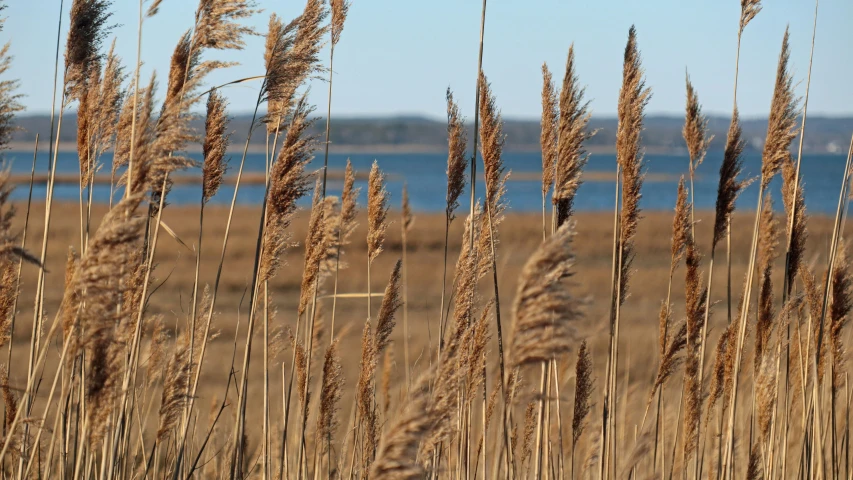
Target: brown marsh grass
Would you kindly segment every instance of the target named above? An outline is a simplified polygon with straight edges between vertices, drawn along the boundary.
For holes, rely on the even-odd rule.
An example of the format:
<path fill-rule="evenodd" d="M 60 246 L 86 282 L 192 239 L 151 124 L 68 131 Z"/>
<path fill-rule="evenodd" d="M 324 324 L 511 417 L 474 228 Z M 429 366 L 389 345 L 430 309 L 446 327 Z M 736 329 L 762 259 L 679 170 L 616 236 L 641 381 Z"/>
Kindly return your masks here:
<path fill-rule="evenodd" d="M 46 198 L 12 204 L 7 173 L 0 176 L 0 346 L 8 348 L 0 373 L 4 409 L 0 466 L 5 478 L 330 478 L 850 478 L 850 393 L 846 364 L 853 277 L 845 244 L 852 158 L 848 158 L 835 217 L 807 216 L 808 192 L 799 177 L 803 143 L 794 157 L 791 142 L 806 129 L 806 103 L 794 97 L 787 31 L 779 59 L 755 211 L 735 211 L 735 199 L 752 180 L 742 175 L 737 83 L 714 211 L 694 211 L 692 190 L 710 142 L 699 96 L 687 77 L 684 137 L 689 152 L 673 212 L 642 212 L 644 110 L 654 87 L 644 82 L 640 32 L 628 30 L 620 95 L 614 215 L 575 211 L 573 201 L 586 164 L 590 114 L 571 45 L 561 83 L 542 65 L 542 214 L 519 214 L 508 210 L 503 194 L 513 187 L 501 161 L 504 139 L 500 102 L 481 69 L 486 15 L 483 1 L 473 138 L 466 138 L 463 116 L 448 89 L 448 186 L 444 213 L 411 212 L 407 196 L 390 200 L 379 163 L 369 171 L 368 205 L 357 205 L 356 174 L 348 164 L 341 199 L 326 195 L 327 171 L 309 172 L 305 167 L 317 151 L 327 151 L 332 118 L 332 61 L 351 5 L 345 0 L 307 0 L 302 15 L 289 22 L 271 15 L 254 117 L 246 139 L 230 132 L 224 92 L 205 84 L 206 74 L 229 65 L 216 60 L 217 50 L 244 48 L 244 19 L 259 13 L 251 0 L 202 0 L 171 56 L 164 100 L 158 103 L 154 78 L 140 86 L 138 63 L 127 69 L 104 43 L 110 36 L 112 1 L 72 0 L 64 62 L 56 67 L 56 92 L 62 103 L 49 133 L 52 159 Z M 63 114 L 78 109 L 79 202 L 53 203 L 56 150 Z M 262 121 L 267 139 L 266 193 L 262 206 L 236 206 L 249 140 Z M 192 164 L 182 153 L 196 143 L 203 145 L 202 194 L 197 205 L 167 205 L 173 174 Z M 305 81 L 329 73 L 325 144 L 306 134 L 314 112 Z M 225 149 L 232 142 L 245 142 L 231 206 L 207 203 L 223 182 Z M 110 191 L 126 185 L 124 196 L 104 205 L 91 200 L 95 173 L 108 149 L 114 149 Z M 14 79 L 0 80 L 0 146 L 5 146 L 20 107 Z M 464 186 L 475 176 L 481 158 L 486 192 L 472 192 L 467 218 L 455 223 Z M 741 0 L 738 37 L 761 9 L 760 0 Z M 161 3 L 139 1 L 139 39 Z M 206 102 L 205 132 L 192 132 L 193 106 Z M 7 45 L 0 50 L 0 76 L 11 62 Z M 296 208 L 315 183 L 310 209 Z M 727 269 L 713 269 L 725 245 Z M 776 174 L 783 179 L 781 193 L 769 191 Z M 324 44 L 331 46 L 328 67 L 319 58 Z M 772 197 L 781 198 L 784 213 L 773 213 Z"/>

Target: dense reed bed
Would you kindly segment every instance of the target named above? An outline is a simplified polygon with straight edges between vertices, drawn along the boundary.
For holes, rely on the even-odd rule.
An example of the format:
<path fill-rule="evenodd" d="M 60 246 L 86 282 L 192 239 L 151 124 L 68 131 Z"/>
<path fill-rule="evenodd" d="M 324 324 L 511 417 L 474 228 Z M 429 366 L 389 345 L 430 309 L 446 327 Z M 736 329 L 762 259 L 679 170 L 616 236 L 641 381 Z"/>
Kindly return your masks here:
<path fill-rule="evenodd" d="M 447 90 L 448 154 L 446 208 L 439 218 L 417 219 L 404 188 L 399 214 L 392 209 L 381 164 L 373 163 L 366 188 L 367 205 L 359 205 L 355 171 L 348 163 L 340 196 L 329 195 L 327 176 L 334 54 L 351 7 L 346 0 L 306 0 L 301 15 L 289 22 L 271 14 L 263 53 L 265 74 L 253 79 L 259 92 L 245 139 L 228 127 L 227 91 L 205 82 L 208 73 L 231 65 L 215 59 L 220 50 L 244 48 L 245 19 L 260 13 L 252 0 L 200 0 L 190 28 L 178 37 L 161 94 L 156 78 L 140 82 L 140 58 L 128 69 L 110 48 L 111 0 L 72 0 L 63 63 L 58 40 L 54 96 L 61 100 L 49 134 L 51 160 L 46 198 L 13 206 L 7 172 L 0 176 L 0 345 L 8 348 L 0 373 L 4 410 L 0 466 L 4 478 L 251 478 L 601 478 L 851 478 L 850 395 L 846 363 L 853 295 L 853 275 L 844 236 L 853 170 L 853 139 L 841 179 L 837 213 L 832 219 L 808 219 L 800 170 L 808 100 L 795 97 L 788 31 L 782 39 L 759 178 L 744 177 L 735 76 L 734 101 L 713 213 L 693 209 L 693 186 L 711 142 L 698 91 L 686 76 L 684 138 L 688 156 L 672 216 L 641 212 L 645 166 L 642 141 L 644 112 L 653 91 L 644 78 L 640 32 L 628 30 L 619 96 L 614 214 L 603 226 L 573 207 L 588 155 L 590 109 L 570 45 L 561 82 L 542 65 L 542 217 L 525 223 L 508 210 L 501 104 L 482 68 L 486 13 L 483 1 L 473 138 L 467 138 L 464 116 Z M 80 202 L 72 207 L 52 202 L 62 116 L 76 107 Z M 264 203 L 258 207 L 235 206 L 250 138 L 263 126 L 267 148 Z M 202 193 L 196 208 L 168 206 L 172 174 L 196 164 L 183 153 L 193 142 L 202 145 Z M 0 147 L 8 143 L 20 105 L 16 80 L 0 79 Z M 325 141 L 307 134 L 315 119 L 307 79 L 329 75 Z M 93 203 L 94 175 L 112 149 L 110 205 Z M 237 168 L 237 182 L 229 208 L 208 207 L 229 168 Z M 737 60 L 742 33 L 761 10 L 760 0 L 741 0 Z M 759 192 L 755 211 L 735 212 L 736 198 L 754 181 Z M 157 14 L 162 1 L 139 1 L 139 52 L 147 19 Z M 226 149 L 245 141 L 241 159 L 228 164 Z M 9 44 L 0 49 L 0 77 L 12 62 Z M 204 103 L 204 131 L 193 131 L 190 122 Z M 170 272 L 166 266 L 176 251 L 191 258 Z M 316 151 L 325 153 L 322 170 L 308 169 Z M 246 261 L 235 283 L 234 251 Z M 169 287 L 190 292 L 174 306 Z M 468 208 L 460 206 L 466 184 L 472 188 Z M 774 214 L 773 197 L 781 197 L 785 214 Z M 311 206 L 302 213 L 296 202 L 311 194 Z M 774 196 L 770 181 L 781 175 L 782 190 Z M 480 166 L 486 191 L 473 189 Z M 662 225 L 672 229 L 669 242 L 660 242 Z M 427 262 L 421 250 L 433 248 L 436 256 Z M 194 219 L 171 229 L 173 218 Z M 328 66 L 319 56 L 329 46 Z"/>

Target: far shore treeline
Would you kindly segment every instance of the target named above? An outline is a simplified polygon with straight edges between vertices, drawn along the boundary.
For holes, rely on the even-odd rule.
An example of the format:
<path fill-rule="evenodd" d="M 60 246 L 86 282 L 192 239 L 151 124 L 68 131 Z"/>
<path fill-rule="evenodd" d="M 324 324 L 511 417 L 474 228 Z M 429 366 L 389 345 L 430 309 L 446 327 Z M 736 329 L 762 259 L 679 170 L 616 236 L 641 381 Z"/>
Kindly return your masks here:
<path fill-rule="evenodd" d="M 415 116 L 383 117 L 365 117 L 335 118 L 335 128 L 331 132 L 332 150 L 376 151 L 445 152 L 447 147 L 447 127 L 446 120 Z M 812 153 L 845 153 L 849 142 L 849 133 L 853 128 L 853 117 L 822 117 L 809 115 L 809 133 L 804 140 L 804 151 Z M 682 134 L 683 117 L 660 115 L 648 115 L 644 123 L 643 142 L 647 152 L 685 152 Z M 505 119 L 506 151 L 540 152 L 540 120 L 514 119 Z M 44 138 L 50 128 L 50 117 L 46 114 L 21 115 L 16 121 L 21 129 L 13 135 L 12 148 L 30 151 L 37 132 Z M 612 153 L 616 139 L 616 117 L 592 117 L 590 127 L 599 131 L 584 144 L 590 151 Z M 741 121 L 747 150 L 761 152 L 767 129 L 767 118 L 748 118 Z M 728 116 L 708 116 L 708 130 L 714 136 L 710 149 L 722 149 L 729 123 Z M 64 120 L 69 128 L 62 129 L 59 143 L 69 145 L 76 151 L 76 116 L 67 114 Z M 243 134 L 249 126 L 251 114 L 234 114 L 230 124 L 231 130 Z M 320 134 L 325 125 L 325 119 L 321 119 L 312 125 L 313 134 Z M 253 146 L 263 149 L 264 135 L 252 137 Z M 198 132 L 203 130 L 203 119 L 198 118 L 195 126 Z"/>

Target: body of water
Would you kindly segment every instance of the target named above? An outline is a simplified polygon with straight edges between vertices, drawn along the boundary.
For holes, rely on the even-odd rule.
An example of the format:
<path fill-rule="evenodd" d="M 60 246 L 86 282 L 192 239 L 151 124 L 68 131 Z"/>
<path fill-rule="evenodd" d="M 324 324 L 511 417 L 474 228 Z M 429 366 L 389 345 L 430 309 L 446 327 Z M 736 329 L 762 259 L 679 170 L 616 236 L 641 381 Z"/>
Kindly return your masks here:
<path fill-rule="evenodd" d="M 407 184 L 413 209 L 421 211 L 438 212 L 444 211 L 446 190 L 446 155 L 425 153 L 332 155 L 329 160 L 330 169 L 343 171 L 348 157 L 356 170 L 366 175 L 375 159 L 388 177 L 387 188 L 391 194 L 391 206 L 398 209 L 403 183 Z M 812 213 L 831 214 L 835 213 L 845 160 L 845 155 L 805 155 L 802 164 L 801 177 L 805 187 L 807 210 Z M 688 172 L 687 155 L 650 155 L 644 159 L 648 176 L 642 191 L 641 208 L 648 210 L 670 210 L 674 208 L 678 178 Z M 541 212 L 541 181 L 535 179 L 537 173 L 541 172 L 541 156 L 537 153 L 505 153 L 504 158 L 505 170 L 516 173 L 520 179 L 507 182 L 507 200 L 511 211 Z M 575 203 L 578 211 L 610 211 L 614 206 L 614 181 L 601 179 L 602 173 L 615 172 L 615 155 L 598 154 L 591 156 L 586 171 L 599 173 L 594 181 L 587 181 L 579 189 Z M 712 151 L 698 169 L 695 185 L 695 200 L 697 209 L 714 209 L 719 170 L 723 151 Z M 198 204 L 201 192 L 200 185 L 176 185 L 167 199 L 172 204 Z M 32 153 L 8 151 L 6 158 L 14 174 L 29 174 L 32 163 Z M 263 185 L 242 185 L 237 198 L 239 204 L 260 204 L 264 191 Z M 79 169 L 76 153 L 64 152 L 58 155 L 57 171 L 61 173 L 78 173 Z M 746 153 L 744 159 L 743 178 L 756 177 L 760 174 L 761 160 L 759 153 Z M 60 201 L 77 201 L 79 193 L 77 185 L 56 185 L 55 198 Z M 758 189 L 756 181 L 740 197 L 737 207 L 752 209 L 756 204 Z M 264 172 L 264 154 L 248 154 L 245 170 L 251 172 Z M 211 203 L 227 204 L 231 201 L 234 186 L 225 184 Z M 96 185 L 93 197 L 96 202 L 107 202 L 109 198 L 109 185 Z M 777 177 L 770 186 L 777 210 L 782 208 L 780 188 L 781 180 Z M 46 172 L 48 164 L 47 153 L 41 153 L 37 161 L 37 172 Z M 34 200 L 44 200 L 45 185 L 37 185 L 34 189 Z M 338 180 L 329 184 L 330 195 L 338 195 L 343 184 Z M 27 185 L 16 188 L 13 199 L 26 199 Z M 230 173 L 236 173 L 240 158 L 239 154 L 231 155 Z M 321 169 L 323 160 L 321 155 L 313 160 L 310 169 Z M 104 165 L 100 171 L 109 173 L 110 154 L 102 158 Z M 200 168 L 181 173 L 200 175 Z M 366 187 L 362 189 L 361 205 L 366 201 Z M 481 179 L 478 183 L 478 192 L 485 191 Z M 467 191 L 460 202 L 467 204 Z M 483 171 L 480 163 L 477 174 Z M 358 182 L 363 187 L 366 182 Z"/>

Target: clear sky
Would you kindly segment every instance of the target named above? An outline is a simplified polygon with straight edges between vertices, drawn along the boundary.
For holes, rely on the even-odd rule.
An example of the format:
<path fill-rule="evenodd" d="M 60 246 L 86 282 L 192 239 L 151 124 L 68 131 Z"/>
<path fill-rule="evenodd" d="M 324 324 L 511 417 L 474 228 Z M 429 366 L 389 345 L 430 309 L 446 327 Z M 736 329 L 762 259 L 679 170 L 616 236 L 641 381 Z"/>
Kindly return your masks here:
<path fill-rule="evenodd" d="M 731 108 L 739 8 L 739 0 L 620 0 L 598 1 L 550 0 L 492 0 L 488 5 L 483 66 L 505 117 L 538 118 L 540 111 L 541 65 L 544 60 L 560 79 L 569 45 L 575 43 L 578 71 L 596 115 L 614 115 L 621 76 L 622 53 L 630 24 L 636 24 L 649 86 L 654 90 L 649 113 L 682 114 L 684 102 L 684 71 L 688 68 L 706 112 L 728 114 Z M 353 0 L 343 36 L 336 50 L 333 116 L 416 114 L 440 118 L 444 115 L 444 90 L 450 85 L 469 117 L 473 106 L 481 0 Z M 745 31 L 741 57 L 739 105 L 744 116 L 765 116 L 769 107 L 776 65 L 784 29 L 790 24 L 793 66 L 801 95 L 805 90 L 814 7 L 813 0 L 765 0 L 764 9 Z M 5 12 L 8 18 L 0 39 L 11 41 L 14 60 L 10 75 L 21 79 L 24 102 L 30 112 L 47 112 L 50 106 L 59 0 L 11 0 Z M 820 5 L 810 104 L 811 114 L 853 115 L 853 28 L 853 0 L 823 0 Z M 154 69 L 164 78 L 171 52 L 182 32 L 191 26 L 196 0 L 165 0 L 159 15 L 145 22 L 143 34 L 143 79 Z M 137 1 L 116 0 L 113 5 L 117 50 L 129 69 L 136 57 Z M 241 65 L 213 75 L 211 83 L 262 74 L 263 38 L 249 38 L 246 50 L 208 57 L 239 61 Z M 300 0 L 259 0 L 263 12 L 249 21 L 265 34 L 268 15 L 274 12 L 289 20 L 298 14 L 304 3 Z M 252 82 L 227 89 L 232 112 L 251 111 L 259 86 Z M 325 83 L 313 81 L 311 99 L 323 113 L 327 104 Z M 64 1 L 62 42 L 64 46 L 70 0 Z"/>

